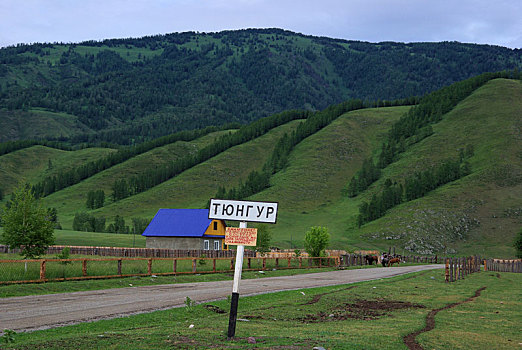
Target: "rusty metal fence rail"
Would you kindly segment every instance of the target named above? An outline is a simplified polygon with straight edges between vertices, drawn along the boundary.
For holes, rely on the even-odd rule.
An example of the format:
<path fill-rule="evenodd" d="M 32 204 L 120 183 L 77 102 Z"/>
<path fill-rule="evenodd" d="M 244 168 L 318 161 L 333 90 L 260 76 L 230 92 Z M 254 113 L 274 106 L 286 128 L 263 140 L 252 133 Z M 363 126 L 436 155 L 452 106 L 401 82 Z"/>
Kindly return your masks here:
<path fill-rule="evenodd" d="M 53 281 L 114 278 L 137 276 L 152 276 L 190 274 L 217 273 L 230 272 L 234 271 L 235 258 L 118 258 L 92 259 L 81 258 L 77 259 L 45 259 L 23 260 L 0 260 L 0 284 L 29 283 L 37 283 Z M 245 257 L 242 270 L 247 271 L 281 269 L 303 269 L 333 267 L 339 266 L 340 262 L 339 257 L 312 258 L 263 258 Z"/>
<path fill-rule="evenodd" d="M 55 245 L 47 248 L 45 255 L 51 255 L 60 254 L 65 247 L 69 247 L 71 255 L 88 255 L 114 257 L 141 257 L 150 258 L 148 257 L 165 258 L 194 257 L 200 257 L 204 256 L 208 258 L 233 257 L 237 254 L 235 250 L 181 250 L 161 248 L 139 248 L 117 247 L 104 247 L 82 246 L 69 246 Z M 19 253 L 20 249 L 10 249 L 4 245 L 0 245 L 0 253 Z M 255 251 L 245 250 L 245 256 L 255 257 Z"/>

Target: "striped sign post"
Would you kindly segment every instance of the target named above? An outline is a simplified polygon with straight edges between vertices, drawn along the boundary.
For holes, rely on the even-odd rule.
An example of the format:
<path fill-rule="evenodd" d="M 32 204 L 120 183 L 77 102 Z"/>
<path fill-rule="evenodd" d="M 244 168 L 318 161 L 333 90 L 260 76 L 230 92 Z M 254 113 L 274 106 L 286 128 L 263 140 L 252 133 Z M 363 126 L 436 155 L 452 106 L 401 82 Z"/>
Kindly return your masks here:
<path fill-rule="evenodd" d="M 227 337 L 231 340 L 235 335 L 239 294 L 239 284 L 241 277 L 245 244 L 246 246 L 256 246 L 257 230 L 247 228 L 247 222 L 276 223 L 278 202 L 260 202 L 210 199 L 209 219 L 216 219 L 236 221 L 240 221 L 239 228 L 228 228 L 225 237 L 225 244 L 230 245 L 237 245 L 234 279 L 232 293 L 230 314 Z"/>

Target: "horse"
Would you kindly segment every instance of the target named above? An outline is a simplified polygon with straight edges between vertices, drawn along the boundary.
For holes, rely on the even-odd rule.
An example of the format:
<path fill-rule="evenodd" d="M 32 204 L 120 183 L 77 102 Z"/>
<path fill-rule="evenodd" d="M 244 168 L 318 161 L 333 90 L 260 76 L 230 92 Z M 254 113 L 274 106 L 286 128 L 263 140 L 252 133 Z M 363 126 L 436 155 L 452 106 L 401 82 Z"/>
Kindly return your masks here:
<path fill-rule="evenodd" d="M 378 260 L 378 256 L 366 255 L 365 254 L 365 259 L 368 265 L 373 265 L 373 263 L 374 261 L 377 266 Z"/>
<path fill-rule="evenodd" d="M 394 263 L 397 263 L 397 265 L 400 265 L 401 259 L 400 255 L 399 257 L 396 257 L 389 260 L 387 264 L 388 267 L 393 266 Z"/>

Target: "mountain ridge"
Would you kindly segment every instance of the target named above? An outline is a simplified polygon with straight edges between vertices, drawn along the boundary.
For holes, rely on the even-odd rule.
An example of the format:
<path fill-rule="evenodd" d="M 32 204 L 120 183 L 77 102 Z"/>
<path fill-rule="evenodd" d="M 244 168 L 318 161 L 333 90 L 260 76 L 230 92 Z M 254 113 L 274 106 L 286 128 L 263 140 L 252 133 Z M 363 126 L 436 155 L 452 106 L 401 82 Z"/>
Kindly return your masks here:
<path fill-rule="evenodd" d="M 76 44 L 42 44 L 22 45 L 0 49 L 0 89 L 0 142 L 25 138 L 42 138 L 64 140 L 75 144 L 88 141 L 133 144 L 177 131 L 233 122 L 247 123 L 268 115 L 290 109 L 322 110 L 330 105 L 352 98 L 367 100 L 390 100 L 420 96 L 454 82 L 488 71 L 522 68 L 522 50 L 487 45 L 465 44 L 455 42 L 425 43 L 366 42 L 310 36 L 278 29 L 251 29 L 210 33 L 185 32 L 139 38 L 113 39 L 98 42 L 88 41 Z M 61 132 L 46 133 L 41 130 L 32 134 L 24 126 L 30 116 L 33 126 L 52 121 Z"/>

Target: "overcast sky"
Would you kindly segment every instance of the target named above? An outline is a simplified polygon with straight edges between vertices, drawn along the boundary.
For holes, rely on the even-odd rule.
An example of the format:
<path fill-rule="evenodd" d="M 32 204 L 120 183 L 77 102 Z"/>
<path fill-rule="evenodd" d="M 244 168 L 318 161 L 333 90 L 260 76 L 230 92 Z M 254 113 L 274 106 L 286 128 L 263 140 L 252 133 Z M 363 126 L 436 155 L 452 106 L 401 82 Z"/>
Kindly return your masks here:
<path fill-rule="evenodd" d="M 499 45 L 514 48 L 522 48 L 522 0 L 297 0 L 293 1 L 287 0 L 0 0 L 0 47 L 21 43 L 48 42 L 75 42 L 113 38 L 138 37 L 149 35 L 188 31 L 210 32 L 233 29 L 276 27 L 310 35 L 375 42 L 384 41 L 414 42 L 425 41 L 455 41 Z"/>

